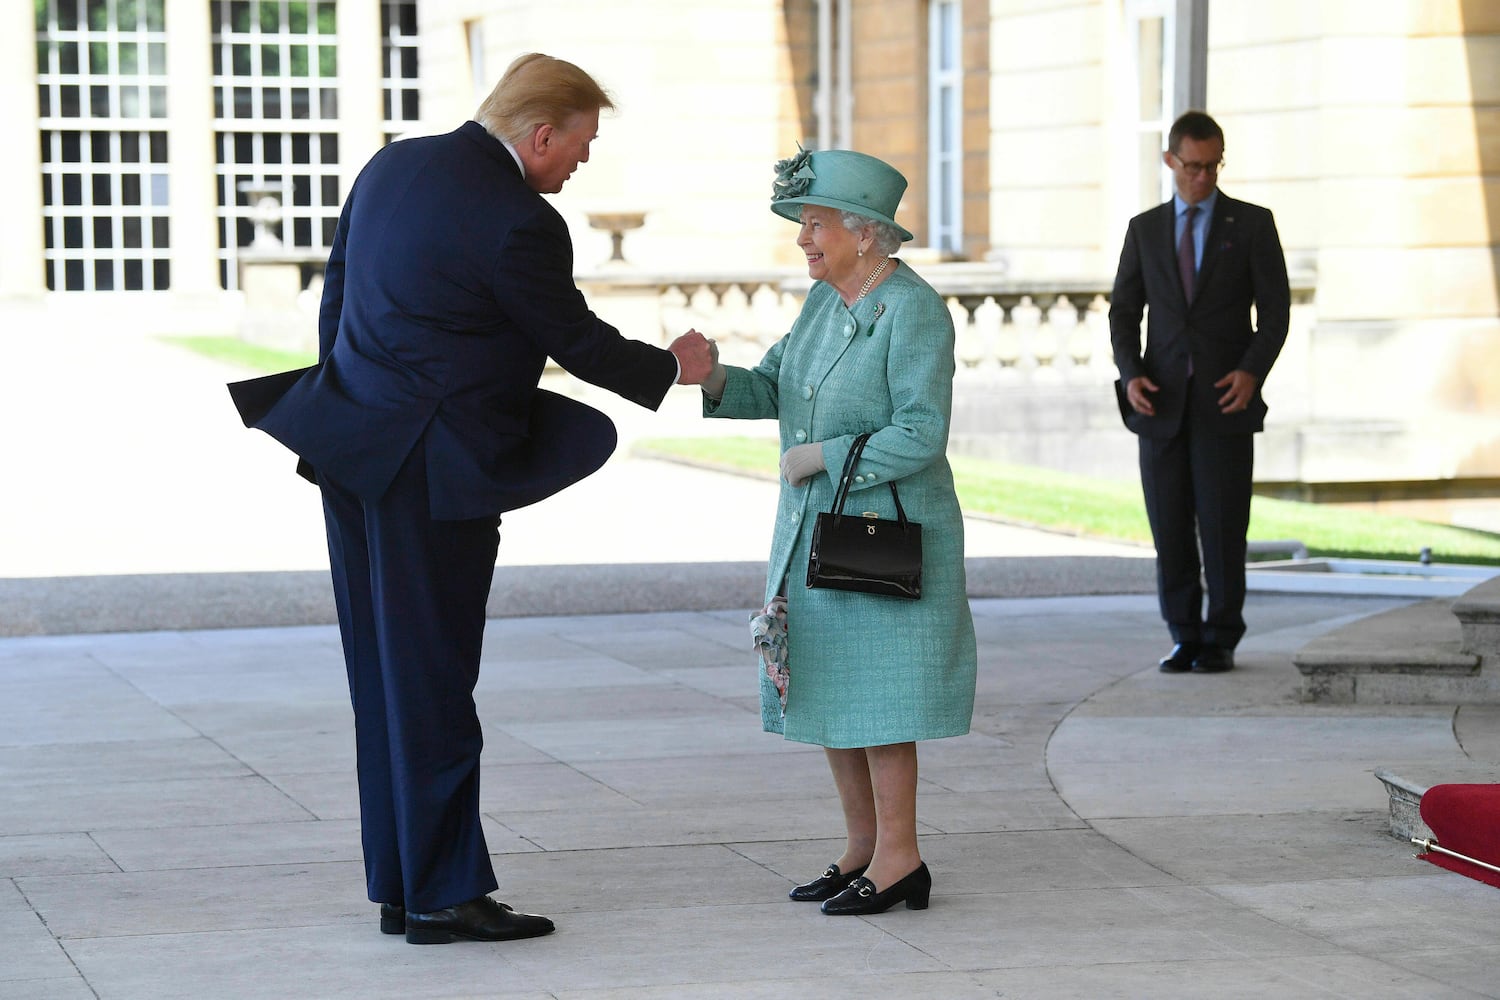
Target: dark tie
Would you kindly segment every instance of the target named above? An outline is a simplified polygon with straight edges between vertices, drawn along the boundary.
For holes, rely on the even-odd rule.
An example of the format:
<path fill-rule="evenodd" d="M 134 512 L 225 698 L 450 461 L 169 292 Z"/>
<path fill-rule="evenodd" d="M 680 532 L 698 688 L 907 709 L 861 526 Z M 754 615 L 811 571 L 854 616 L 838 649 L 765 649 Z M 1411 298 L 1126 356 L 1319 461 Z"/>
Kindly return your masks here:
<path fill-rule="evenodd" d="M 1196 267 L 1194 237 L 1194 219 L 1198 210 L 1197 206 L 1191 206 L 1187 209 L 1184 229 L 1177 248 L 1178 267 L 1186 299 L 1191 303 L 1194 293 Z"/>

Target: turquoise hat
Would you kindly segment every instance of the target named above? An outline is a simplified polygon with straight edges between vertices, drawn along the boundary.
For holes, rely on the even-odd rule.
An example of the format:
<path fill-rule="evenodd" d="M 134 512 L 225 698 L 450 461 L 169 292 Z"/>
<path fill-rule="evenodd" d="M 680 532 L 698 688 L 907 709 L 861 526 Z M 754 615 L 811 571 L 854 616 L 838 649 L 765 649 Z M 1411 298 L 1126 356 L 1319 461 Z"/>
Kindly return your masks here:
<path fill-rule="evenodd" d="M 792 221 L 800 222 L 800 205 L 816 205 L 854 213 L 892 226 L 899 232 L 903 241 L 913 240 L 913 234 L 895 222 L 894 216 L 908 182 L 900 172 L 878 158 L 850 150 L 806 151 L 799 146 L 798 155 L 777 162 L 771 208 L 773 212 Z"/>

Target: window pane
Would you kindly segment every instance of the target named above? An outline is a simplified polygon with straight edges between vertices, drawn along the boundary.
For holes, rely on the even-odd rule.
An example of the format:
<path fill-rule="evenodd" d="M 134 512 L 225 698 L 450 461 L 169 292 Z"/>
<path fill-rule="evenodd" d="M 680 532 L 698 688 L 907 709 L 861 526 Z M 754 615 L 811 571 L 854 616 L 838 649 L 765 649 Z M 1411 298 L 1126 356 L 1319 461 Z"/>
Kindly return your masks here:
<path fill-rule="evenodd" d="M 1160 120 L 1164 114 L 1163 72 L 1164 46 L 1164 29 L 1163 18 L 1144 18 L 1140 22 L 1137 53 L 1140 97 L 1139 118 L 1144 121 Z"/>

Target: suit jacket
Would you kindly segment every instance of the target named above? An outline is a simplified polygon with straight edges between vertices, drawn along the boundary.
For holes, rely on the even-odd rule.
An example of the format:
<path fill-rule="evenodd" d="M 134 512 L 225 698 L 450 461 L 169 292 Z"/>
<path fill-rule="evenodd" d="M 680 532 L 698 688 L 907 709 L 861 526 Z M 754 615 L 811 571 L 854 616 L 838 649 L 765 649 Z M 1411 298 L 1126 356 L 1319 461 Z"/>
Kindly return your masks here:
<path fill-rule="evenodd" d="M 1283 345 L 1289 326 L 1290 295 L 1285 260 L 1271 211 L 1230 197 L 1219 191 L 1203 249 L 1193 301 L 1188 303 L 1177 268 L 1174 207 L 1172 200 L 1136 216 L 1129 223 L 1114 284 L 1109 315 L 1113 354 L 1121 378 L 1116 387 L 1123 419 L 1130 429 L 1143 437 L 1166 438 L 1176 435 L 1186 415 L 1209 432 L 1229 433 L 1262 431 L 1267 409 L 1258 387 L 1247 410 L 1227 415 L 1220 412 L 1214 382 L 1235 369 L 1247 371 L 1263 383 Z M 1158 386 L 1153 417 L 1135 412 L 1124 398 L 1124 384 L 1138 376 L 1149 376 Z M 1145 351 L 1141 347 L 1141 318 L 1146 311 Z M 1251 305 L 1255 306 L 1256 326 L 1251 324 Z M 1189 361 L 1194 377 L 1189 385 Z"/>
<path fill-rule="evenodd" d="M 424 444 L 431 514 L 440 520 L 485 517 L 532 503 L 596 470 L 614 449 L 614 429 L 607 416 L 537 387 L 549 355 L 571 374 L 655 410 L 676 378 L 676 363 L 668 351 L 626 338 L 591 312 L 574 282 L 572 246 L 565 223 L 548 201 L 527 186 L 512 155 L 477 123 L 469 122 L 449 134 L 394 142 L 376 154 L 357 177 L 341 214 L 327 268 L 319 324 L 319 364 L 299 375 L 287 374 L 235 393 L 246 423 L 270 433 L 318 471 L 370 502 L 381 496 L 419 440 Z"/>

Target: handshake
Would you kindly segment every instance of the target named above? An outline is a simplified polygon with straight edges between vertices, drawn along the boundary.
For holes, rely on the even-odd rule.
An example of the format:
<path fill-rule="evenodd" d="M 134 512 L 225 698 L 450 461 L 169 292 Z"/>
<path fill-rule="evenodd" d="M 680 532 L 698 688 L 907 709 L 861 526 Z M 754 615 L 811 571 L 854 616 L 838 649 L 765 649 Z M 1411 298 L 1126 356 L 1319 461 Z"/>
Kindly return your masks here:
<path fill-rule="evenodd" d="M 717 346 L 714 340 L 704 337 L 699 331 L 691 330 L 675 339 L 668 348 L 677 360 L 680 368 L 678 383 L 684 385 L 698 385 L 712 397 L 721 396 L 726 379 L 726 372 L 719 358 Z"/>

